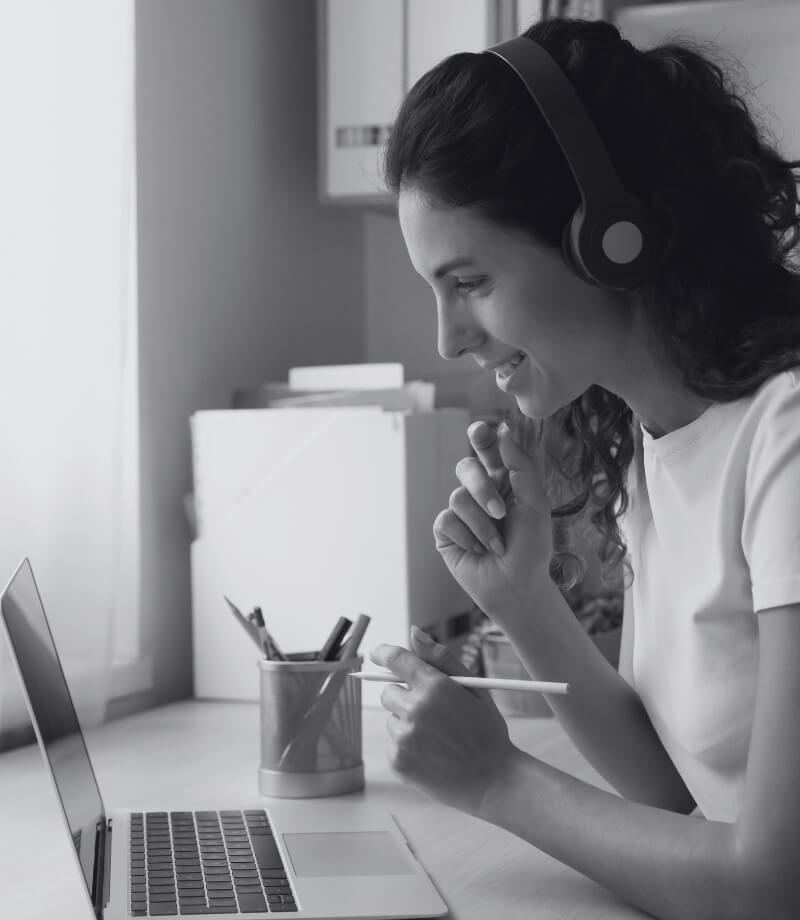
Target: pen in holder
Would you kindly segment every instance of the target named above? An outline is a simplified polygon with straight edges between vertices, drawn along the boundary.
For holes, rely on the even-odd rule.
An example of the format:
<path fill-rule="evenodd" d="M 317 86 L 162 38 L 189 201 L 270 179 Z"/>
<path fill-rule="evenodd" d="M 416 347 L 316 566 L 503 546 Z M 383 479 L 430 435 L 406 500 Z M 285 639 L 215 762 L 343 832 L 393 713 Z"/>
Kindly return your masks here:
<path fill-rule="evenodd" d="M 262 795 L 293 798 L 336 795 L 363 789 L 361 686 L 358 680 L 347 680 L 347 674 L 360 668 L 364 658 L 351 656 L 338 660 L 309 660 L 309 656 L 298 653 L 286 655 L 286 661 L 259 659 L 260 683 L 261 759 L 259 774 L 259 791 Z"/>

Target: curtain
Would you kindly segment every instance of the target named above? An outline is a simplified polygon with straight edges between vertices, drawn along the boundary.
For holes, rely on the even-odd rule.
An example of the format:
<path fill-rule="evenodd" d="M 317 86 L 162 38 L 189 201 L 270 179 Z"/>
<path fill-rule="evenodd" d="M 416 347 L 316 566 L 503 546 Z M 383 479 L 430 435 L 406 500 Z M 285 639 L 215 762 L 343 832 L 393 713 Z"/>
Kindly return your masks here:
<path fill-rule="evenodd" d="M 81 721 L 87 727 L 102 722 L 109 693 L 112 658 L 120 649 L 119 624 L 130 648 L 137 640 L 137 482 L 135 261 L 134 0 L 2 0 L 0 22 L 0 110 L 3 114 L 0 181 L 0 584 L 4 585 L 23 555 L 30 558 Z M 5 641 L 0 640 L 0 739 L 16 739 L 29 723 Z"/>

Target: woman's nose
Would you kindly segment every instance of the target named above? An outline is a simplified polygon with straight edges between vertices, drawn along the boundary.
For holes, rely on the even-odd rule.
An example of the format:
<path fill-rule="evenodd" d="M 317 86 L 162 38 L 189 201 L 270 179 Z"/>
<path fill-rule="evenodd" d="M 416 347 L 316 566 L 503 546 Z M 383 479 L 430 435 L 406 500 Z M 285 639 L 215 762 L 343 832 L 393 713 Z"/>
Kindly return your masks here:
<path fill-rule="evenodd" d="M 468 310 L 462 309 L 455 305 L 448 305 L 440 303 L 437 308 L 438 330 L 438 340 L 437 345 L 440 355 L 446 359 L 456 359 L 472 351 L 482 339 L 482 334 L 475 323 Z"/>

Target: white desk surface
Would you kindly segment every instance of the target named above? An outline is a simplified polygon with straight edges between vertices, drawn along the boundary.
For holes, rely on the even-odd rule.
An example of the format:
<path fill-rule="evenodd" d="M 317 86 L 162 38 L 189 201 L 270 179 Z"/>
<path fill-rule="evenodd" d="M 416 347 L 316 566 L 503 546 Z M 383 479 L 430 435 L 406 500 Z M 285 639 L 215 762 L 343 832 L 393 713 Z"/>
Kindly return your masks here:
<path fill-rule="evenodd" d="M 441 805 L 402 784 L 391 772 L 386 761 L 386 712 L 379 708 L 364 708 L 364 755 L 367 789 L 361 794 L 391 811 L 443 897 L 454 920 L 642 920 L 643 915 L 591 881 L 505 831 Z M 202 702 L 189 700 L 118 720 L 90 733 L 88 743 L 106 808 L 171 809 L 269 806 L 270 800 L 258 796 L 256 781 L 259 752 L 258 708 L 255 703 Z M 37 744 L 0 755 L 0 918 L 7 920 L 89 920 L 93 917 L 55 795 Z M 602 787 L 609 788 L 575 750 L 554 718 L 509 719 L 513 742 L 551 764 Z"/>

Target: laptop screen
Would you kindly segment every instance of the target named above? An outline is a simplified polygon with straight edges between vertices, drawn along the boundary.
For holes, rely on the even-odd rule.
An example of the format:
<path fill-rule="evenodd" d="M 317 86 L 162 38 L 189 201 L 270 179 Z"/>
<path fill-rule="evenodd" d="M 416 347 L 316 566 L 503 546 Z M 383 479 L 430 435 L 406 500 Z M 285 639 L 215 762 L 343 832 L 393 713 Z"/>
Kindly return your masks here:
<path fill-rule="evenodd" d="M 0 603 L 13 654 L 25 688 L 34 725 L 59 795 L 90 897 L 93 893 L 94 855 L 97 829 L 105 824 L 105 812 L 71 696 L 69 692 L 30 565 L 26 558 L 20 565 L 2 596 Z"/>

